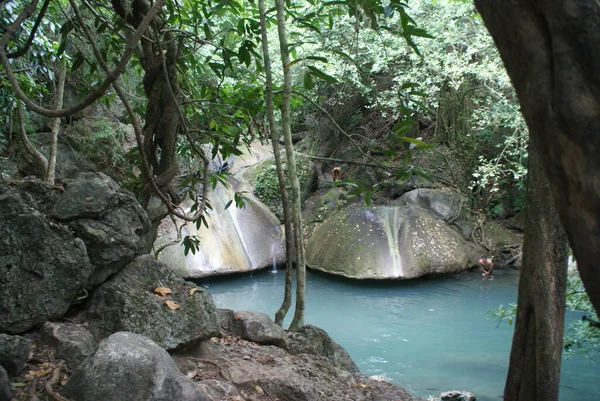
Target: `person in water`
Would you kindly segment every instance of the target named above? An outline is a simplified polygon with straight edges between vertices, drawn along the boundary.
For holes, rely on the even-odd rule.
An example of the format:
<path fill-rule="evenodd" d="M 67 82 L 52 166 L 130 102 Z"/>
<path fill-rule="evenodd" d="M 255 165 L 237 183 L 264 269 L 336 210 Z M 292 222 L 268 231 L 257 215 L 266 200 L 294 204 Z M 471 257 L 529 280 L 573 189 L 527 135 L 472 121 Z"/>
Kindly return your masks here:
<path fill-rule="evenodd" d="M 488 257 L 484 255 L 480 258 L 479 262 L 483 277 L 488 277 L 491 279 L 495 278 L 494 277 L 493 270 L 494 269 L 494 265 L 492 259 L 493 258 L 488 258 Z"/>

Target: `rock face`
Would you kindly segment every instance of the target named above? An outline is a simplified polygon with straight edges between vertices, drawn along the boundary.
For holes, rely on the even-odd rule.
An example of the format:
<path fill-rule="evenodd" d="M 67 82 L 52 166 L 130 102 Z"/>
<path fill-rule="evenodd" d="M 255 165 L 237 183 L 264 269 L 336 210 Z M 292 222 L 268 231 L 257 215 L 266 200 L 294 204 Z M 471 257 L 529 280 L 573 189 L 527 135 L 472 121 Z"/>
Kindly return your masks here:
<path fill-rule="evenodd" d="M 95 340 L 89 331 L 77 325 L 70 323 L 62 323 L 46 322 L 43 327 L 40 338 L 42 343 L 51 346 L 56 349 L 57 358 L 64 359 L 70 369 L 75 369 L 84 360 L 95 352 L 98 346 Z"/>
<path fill-rule="evenodd" d="M 350 372 L 359 372 L 358 368 L 346 350 L 335 342 L 324 330 L 318 327 L 310 325 L 305 325 L 298 331 L 288 333 L 284 347 L 290 354 L 296 355 L 305 353 L 322 356 L 326 358 L 331 362 L 333 366 L 343 369 Z"/>
<path fill-rule="evenodd" d="M 10 383 L 6 370 L 1 366 L 0 367 L 0 400 L 4 401 L 5 400 L 7 401 L 12 399 L 13 398 L 12 393 L 12 391 Z"/>
<path fill-rule="evenodd" d="M 269 344 L 280 345 L 284 343 L 286 334 L 282 328 L 274 323 L 267 314 L 251 311 L 240 311 L 233 314 L 233 328 L 234 332 L 244 339 L 261 344 Z"/>
<path fill-rule="evenodd" d="M 146 214 L 132 194 L 119 188 L 118 184 L 109 177 L 102 173 L 82 173 L 73 181 L 67 183 L 65 192 L 57 198 L 53 211 L 56 218 L 67 223 L 77 236 L 85 242 L 89 257 L 94 266 L 94 270 L 88 284 L 92 286 L 102 283 L 108 277 L 118 271 L 138 253 L 145 248 L 146 235 L 150 228 L 150 222 Z"/>
<path fill-rule="evenodd" d="M 15 336 L 4 334 L 0 334 L 0 364 L 7 372 L 11 376 L 16 376 L 20 374 L 24 367 L 26 362 L 29 360 L 31 352 L 31 345 L 26 339 L 20 336 Z"/>
<path fill-rule="evenodd" d="M 92 272 L 85 245 L 81 239 L 75 237 L 66 226 L 57 224 L 44 213 L 44 205 L 37 204 L 52 198 L 52 189 L 45 187 L 37 195 L 14 188 L 0 187 L 0 295 L 0 331 L 15 333 L 23 332 L 47 320 L 62 316 L 80 291 L 85 287 Z"/>
<path fill-rule="evenodd" d="M 406 193 L 392 203 L 395 205 L 411 205 L 418 206 L 430 212 L 435 217 L 446 222 L 457 217 L 461 211 L 461 206 L 462 202 L 461 197 L 458 193 L 450 189 L 441 189 L 419 188 Z"/>
<path fill-rule="evenodd" d="M 151 401 L 164 401 L 169 400 L 188 401 L 202 401 L 212 399 L 205 397 L 197 387 L 183 376 L 174 361 L 166 351 L 146 337 L 131 333 L 118 332 L 112 335 L 101 345 L 96 354 L 89 358 L 74 372 L 69 381 L 63 389 L 62 394 L 67 397 L 79 401 L 99 401 L 103 400 L 120 401 L 140 400 Z"/>
<path fill-rule="evenodd" d="M 470 246 L 454 231 L 442 221 L 435 218 L 422 208 L 411 206 L 377 206 L 373 207 L 353 206 L 335 215 L 315 230 L 307 245 L 307 264 L 312 268 L 348 277 L 361 279 L 414 278 L 429 274 L 435 274 L 459 272 L 474 265 L 478 256 L 476 250 Z"/>
<path fill-rule="evenodd" d="M 213 210 L 207 218 L 208 228 L 203 226 L 199 229 L 189 223 L 183 227 L 182 236 L 199 236 L 199 250 L 195 254 L 189 253 L 186 257 L 180 244 L 165 248 L 159 255 L 159 260 L 163 261 L 183 277 L 198 278 L 207 276 L 249 271 L 267 267 L 271 265 L 283 246 L 283 234 L 278 220 L 269 209 L 251 194 L 246 194 L 248 200 L 243 208 L 237 208 L 234 202 L 226 208 L 227 204 L 234 199 L 234 192 L 243 190 L 240 183 L 231 178 L 229 189 L 220 184 L 209 195 Z M 177 228 L 183 223 L 178 220 L 176 228 L 171 221 L 166 219 L 161 225 L 157 246 L 171 242 L 177 238 Z M 282 259 L 275 259 L 275 263 L 280 263 Z M 192 206 L 188 202 L 187 209 Z"/>
<path fill-rule="evenodd" d="M 185 281 L 174 274 L 167 266 L 147 254 L 136 258 L 120 272 L 98 288 L 91 299 L 88 314 L 91 332 L 98 337 L 106 337 L 117 331 L 128 331 L 147 336 L 164 348 L 171 349 L 198 339 L 205 339 L 217 335 L 219 330 L 219 315 L 210 295 L 189 282 Z M 168 288 L 172 293 L 165 295 L 156 294 L 154 289 L 159 287 Z M 175 302 L 179 309 L 171 310 L 168 306 L 167 301 Z"/>

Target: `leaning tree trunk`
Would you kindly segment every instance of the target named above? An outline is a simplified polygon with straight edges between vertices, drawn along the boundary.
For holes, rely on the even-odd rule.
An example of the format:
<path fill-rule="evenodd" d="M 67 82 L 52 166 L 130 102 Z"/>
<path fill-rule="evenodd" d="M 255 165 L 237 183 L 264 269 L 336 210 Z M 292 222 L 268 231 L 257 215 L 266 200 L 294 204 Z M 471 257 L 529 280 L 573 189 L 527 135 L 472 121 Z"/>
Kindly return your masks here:
<path fill-rule="evenodd" d="M 281 111 L 282 113 L 282 122 L 288 166 L 288 172 L 291 184 L 292 192 L 292 217 L 294 229 L 295 252 L 296 258 L 297 279 L 296 286 L 296 305 L 294 317 L 288 330 L 297 330 L 304 324 L 306 273 L 303 238 L 299 182 L 297 173 L 291 133 L 290 118 L 291 74 L 289 67 L 289 51 L 285 29 L 285 16 L 283 0 L 276 0 L 277 20 L 281 57 L 284 77 L 284 81 Z"/>
<path fill-rule="evenodd" d="M 524 248 L 523 249 L 523 265 L 519 286 L 517 312 L 508 373 L 504 395 L 504 401 L 558 401 L 561 359 L 563 342 L 568 249 L 566 236 L 556 213 L 547 178 L 542 165 L 535 137 L 531 137 L 530 143 Z"/>
<path fill-rule="evenodd" d="M 474 0 L 495 42 L 518 95 L 531 137 L 535 138 L 533 146 L 541 156 L 560 217 L 577 261 L 581 278 L 596 312 L 600 312 L 600 188 L 600 73 L 600 2 L 590 0 L 555 1 L 547 0 L 529 1 Z"/>
<path fill-rule="evenodd" d="M 259 0 L 260 20 L 262 45 L 266 82 L 265 88 L 266 96 L 266 100 L 267 116 L 275 160 L 276 170 L 280 189 L 283 212 L 286 242 L 286 260 L 285 279 L 284 298 L 281 306 L 275 316 L 275 323 L 283 327 L 283 321 L 291 305 L 292 299 L 292 260 L 294 252 L 292 227 L 290 219 L 290 210 L 288 196 L 285 183 L 285 176 L 282 163 L 279 143 L 276 132 L 276 128 L 274 114 L 273 89 L 273 84 L 270 57 L 268 47 L 268 38 L 266 24 L 266 16 L 264 0 Z"/>
<path fill-rule="evenodd" d="M 61 119 L 57 117 L 52 122 L 51 135 L 52 133 L 47 166 L 44 178 L 45 182 L 54 186 L 55 181 L 55 177 L 57 153 L 57 148 L 58 136 L 60 128 Z M 58 110 L 63 107 L 63 102 L 66 74 L 66 66 L 59 59 L 58 64 L 58 69 L 57 74 L 58 80 L 56 90 L 55 108 Z"/>
<path fill-rule="evenodd" d="M 180 92 L 178 80 L 177 63 L 180 56 L 179 43 L 170 32 L 164 33 L 163 41 L 155 40 L 163 33 L 158 30 L 159 23 L 155 20 L 146 34 L 141 40 L 142 54 L 139 58 L 145 73 L 143 81 L 143 87 L 148 100 L 145 116 L 143 151 L 150 165 L 152 175 L 157 186 L 162 193 L 169 196 L 172 202 L 176 204 L 179 200 L 177 192 L 172 186 L 172 181 L 179 172 L 178 162 L 176 156 L 176 145 L 181 122 L 178 106 L 180 102 Z M 126 0 L 111 0 L 115 11 L 136 29 L 150 10 L 151 4 L 146 0 L 133 0 L 131 8 Z M 152 188 L 146 183 L 143 193 L 143 199 L 142 203 L 152 221 L 150 247 L 154 241 L 159 222 L 167 215 L 166 207 L 155 205 L 161 202 L 154 196 Z M 161 41 L 165 48 L 158 48 Z"/>

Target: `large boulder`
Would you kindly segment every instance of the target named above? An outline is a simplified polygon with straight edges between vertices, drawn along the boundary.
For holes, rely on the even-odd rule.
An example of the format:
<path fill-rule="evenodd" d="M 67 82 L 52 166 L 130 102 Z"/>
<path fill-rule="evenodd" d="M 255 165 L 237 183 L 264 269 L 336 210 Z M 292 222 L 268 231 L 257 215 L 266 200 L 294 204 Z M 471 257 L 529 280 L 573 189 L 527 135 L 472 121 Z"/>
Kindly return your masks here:
<path fill-rule="evenodd" d="M 73 230 L 75 234 L 85 242 L 88 255 L 94 266 L 93 274 L 89 279 L 89 287 L 102 283 L 111 275 L 118 271 L 137 254 L 146 248 L 147 235 L 150 229 L 150 222 L 145 212 L 131 193 L 120 188 L 116 182 L 103 173 L 82 173 L 75 180 L 67 182 L 65 192 L 57 197 L 53 210 L 53 214 L 58 220 L 63 221 Z"/>
<path fill-rule="evenodd" d="M 0 365 L 7 371 L 10 376 L 18 376 L 22 371 L 25 366 L 26 362 L 30 359 L 32 350 L 31 344 L 23 337 L 14 335 L 0 334 Z"/>
<path fill-rule="evenodd" d="M 164 348 L 171 349 L 198 339 L 205 339 L 217 335 L 219 331 L 219 315 L 210 295 L 193 284 L 185 281 L 172 272 L 164 263 L 158 261 L 148 254 L 136 258 L 127 265 L 120 272 L 98 288 L 89 302 L 88 316 L 91 332 L 98 337 L 106 337 L 117 331 L 127 331 L 147 336 Z"/>
<path fill-rule="evenodd" d="M 96 351 L 97 347 L 97 343 L 89 331 L 78 325 L 70 323 L 46 322 L 42 328 L 40 337 L 41 343 L 53 347 L 56 351 L 56 356 L 65 361 L 70 369 L 75 369 L 79 364 Z"/>
<path fill-rule="evenodd" d="M 280 345 L 284 343 L 286 336 L 285 331 L 279 326 L 274 323 L 269 316 L 263 313 L 252 311 L 238 311 L 233 314 L 233 332 L 242 338 L 251 341 L 261 344 L 269 344 Z"/>
<path fill-rule="evenodd" d="M 334 341 L 324 330 L 318 327 L 310 325 L 305 325 L 297 331 L 289 332 L 285 342 L 284 348 L 291 354 L 296 355 L 304 353 L 322 356 L 328 359 L 332 365 L 350 372 L 358 372 L 359 369 L 345 349 Z"/>
<path fill-rule="evenodd" d="M 156 244 L 156 249 L 169 242 L 176 245 L 164 248 L 160 253 L 158 258 L 184 277 L 197 278 L 214 275 L 244 272 L 272 266 L 273 262 L 282 264 L 283 234 L 278 220 L 269 209 L 252 194 L 247 192 L 245 207 L 239 208 L 232 202 L 236 192 L 244 191 L 240 183 L 231 177 L 229 188 L 219 184 L 209 195 L 212 209 L 206 216 L 208 228 L 203 226 L 197 227 L 191 223 L 184 223 L 178 219 L 172 220 L 166 219 L 161 223 Z M 199 238 L 198 249 L 185 255 L 184 250 L 177 238 L 179 234 Z M 193 204 L 189 201 L 183 205 L 184 210 L 190 210 Z"/>
<path fill-rule="evenodd" d="M 77 401 L 130 401 L 134 400 L 155 401 L 203 401 L 214 400 L 202 393 L 200 388 L 186 378 L 181 372 L 170 355 L 151 340 L 143 336 L 131 333 L 121 332 L 112 335 L 101 344 L 97 352 L 77 368 L 62 391 L 62 395 Z"/>
<path fill-rule="evenodd" d="M 81 290 L 85 288 L 93 269 L 90 263 L 84 242 L 73 235 L 68 227 L 53 220 L 46 212 L 48 201 L 52 201 L 55 189 L 38 183 L 29 185 L 37 187 L 37 192 L 29 192 L 16 188 L 0 186 L 0 295 L 0 332 L 19 333 L 30 329 L 49 319 L 57 318 L 63 315 Z"/>
<path fill-rule="evenodd" d="M 409 205 L 418 206 L 430 212 L 433 216 L 446 222 L 459 217 L 464 201 L 459 193 L 447 188 L 440 188 L 436 189 L 430 188 L 420 188 L 408 192 L 404 194 L 392 203 L 395 205 Z"/>
<path fill-rule="evenodd" d="M 307 264 L 312 268 L 348 277 L 361 279 L 414 278 L 429 274 L 455 273 L 470 268 L 476 263 L 478 250 L 467 243 L 462 237 L 442 221 L 436 218 L 420 207 L 408 206 L 353 206 L 331 217 L 314 231 L 307 245 Z"/>
<path fill-rule="evenodd" d="M 0 368 L 0 400 L 5 401 L 12 400 L 13 397 L 12 392 L 11 384 L 6 371 L 1 365 Z"/>

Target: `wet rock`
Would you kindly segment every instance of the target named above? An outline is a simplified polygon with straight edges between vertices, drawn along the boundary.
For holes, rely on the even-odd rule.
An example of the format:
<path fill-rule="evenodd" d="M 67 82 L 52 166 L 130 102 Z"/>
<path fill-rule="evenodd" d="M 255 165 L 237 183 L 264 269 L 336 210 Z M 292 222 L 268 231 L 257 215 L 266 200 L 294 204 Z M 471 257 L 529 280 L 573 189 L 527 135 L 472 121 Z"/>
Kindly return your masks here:
<path fill-rule="evenodd" d="M 31 351 L 31 344 L 23 337 L 14 335 L 0 334 L 0 366 L 4 367 L 10 376 L 18 376 L 22 371 L 26 362 L 30 359 Z"/>
<path fill-rule="evenodd" d="M 84 242 L 73 235 L 69 228 L 52 220 L 45 212 L 47 206 L 46 201 L 53 198 L 55 189 L 40 183 L 35 186 L 39 191 L 31 193 L 17 188 L 0 186 L 0 295 L 0 331 L 12 333 L 24 332 L 49 319 L 58 318 L 64 314 L 79 292 L 84 289 L 92 271 Z"/>
<path fill-rule="evenodd" d="M 239 311 L 234 313 L 233 317 L 234 321 L 233 329 L 234 333 L 247 340 L 262 344 L 270 344 L 279 345 L 284 343 L 286 335 L 285 331 L 281 327 L 277 325 L 265 314 L 252 311 Z"/>
<path fill-rule="evenodd" d="M 219 333 L 219 315 L 210 295 L 193 284 L 180 278 L 165 265 L 149 255 L 142 255 L 135 258 L 120 272 L 98 288 L 89 302 L 90 306 L 87 312 L 91 332 L 98 337 L 106 337 L 118 331 L 128 331 L 146 336 L 168 350 L 195 340 L 209 338 Z M 160 295 L 153 291 L 159 287 L 169 288 L 170 294 Z M 180 308 L 172 310 L 169 305 Z"/>
<path fill-rule="evenodd" d="M 82 327 L 71 323 L 62 323 L 46 322 L 42 329 L 40 337 L 42 344 L 51 346 L 56 350 L 56 354 L 58 358 L 65 360 L 69 368 L 73 370 L 84 360 L 95 352 L 98 345 L 90 332 Z"/>
<path fill-rule="evenodd" d="M 353 206 L 329 218 L 312 233 L 306 249 L 307 263 L 311 268 L 352 278 L 365 279 L 414 278 L 430 274 L 438 274 L 459 272 L 474 266 L 480 254 L 444 222 L 434 217 L 424 209 L 414 206 Z"/>
<path fill-rule="evenodd" d="M 155 343 L 146 337 L 132 333 L 120 332 L 112 335 L 103 342 L 96 353 L 85 361 L 76 369 L 68 382 L 62 390 L 62 395 L 78 401 L 127 401 L 134 400 L 157 401 L 175 400 L 182 401 L 210 401 L 216 399 L 207 395 L 208 389 L 202 391 L 183 375 L 169 354 Z"/>
<path fill-rule="evenodd" d="M 394 205 L 411 205 L 418 206 L 430 212 L 433 216 L 446 222 L 458 217 L 463 205 L 463 201 L 459 193 L 448 188 L 440 189 L 421 188 L 410 191 L 404 194 L 398 199 L 393 202 Z"/>
<path fill-rule="evenodd" d="M 440 401 L 476 401 L 476 398 L 472 393 L 464 391 L 450 391 L 442 393 L 441 393 L 440 397 Z"/>
<path fill-rule="evenodd" d="M 7 371 L 0 365 L 0 401 L 8 401 L 13 398 L 11 385 L 8 376 Z"/>
<path fill-rule="evenodd" d="M 66 222 L 79 238 L 85 242 L 89 257 L 95 267 L 93 273 L 89 280 L 89 286 L 94 286 L 103 282 L 111 275 L 118 271 L 137 254 L 146 248 L 147 235 L 150 228 L 150 222 L 145 212 L 131 193 L 121 189 L 117 183 L 109 177 L 102 173 L 82 173 L 75 180 L 65 183 L 66 190 L 62 195 L 58 196 L 53 210 L 54 216 L 59 220 Z"/>
<path fill-rule="evenodd" d="M 346 350 L 332 339 L 323 329 L 310 325 L 306 325 L 294 332 L 288 332 L 284 347 L 290 354 L 297 355 L 303 353 L 322 356 L 328 359 L 334 366 L 350 372 L 359 372 L 358 368 Z"/>

